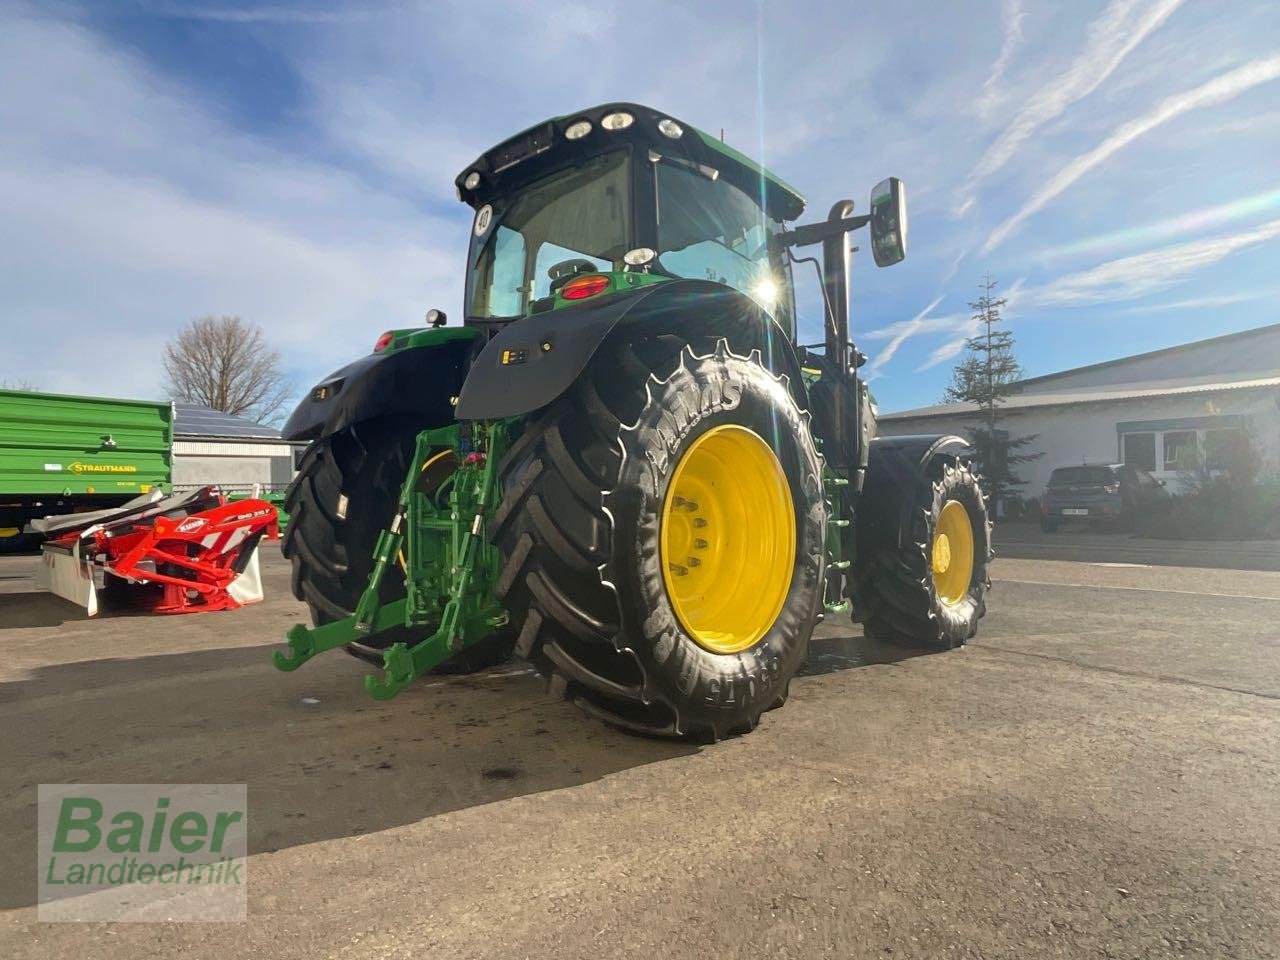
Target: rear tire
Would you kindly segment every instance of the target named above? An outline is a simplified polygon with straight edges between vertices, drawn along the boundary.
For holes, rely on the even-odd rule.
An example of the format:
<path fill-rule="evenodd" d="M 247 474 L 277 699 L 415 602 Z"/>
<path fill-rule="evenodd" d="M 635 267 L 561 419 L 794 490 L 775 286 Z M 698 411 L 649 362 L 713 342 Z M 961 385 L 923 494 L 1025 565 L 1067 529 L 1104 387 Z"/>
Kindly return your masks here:
<path fill-rule="evenodd" d="M 805 659 L 809 637 L 820 612 L 826 508 L 821 493 L 821 465 L 804 414 L 781 380 L 765 368 L 757 352 L 746 358 L 733 354 L 723 340 L 698 352 L 667 336 L 600 352 L 570 391 L 531 420 L 500 466 L 507 493 L 489 528 L 505 562 L 496 589 L 519 631 L 516 647 L 549 681 L 550 689 L 607 722 L 635 732 L 710 741 L 753 730 L 762 712 L 784 702 L 789 682 Z M 794 522 L 794 560 L 778 562 L 771 584 L 781 583 L 777 616 L 758 620 L 760 637 L 742 648 L 715 653 L 706 635 L 695 641 L 667 590 L 661 545 L 672 478 L 687 452 L 712 431 L 725 426 L 744 427 L 768 443 L 791 497 L 785 530 Z M 729 577 L 707 582 L 733 583 Z"/>
<path fill-rule="evenodd" d="M 372 571 L 374 546 L 381 531 L 390 522 L 413 453 L 418 426 L 399 419 L 382 419 L 357 424 L 313 442 L 304 455 L 297 474 L 286 493 L 285 508 L 291 519 L 282 536 L 282 553 L 292 562 L 292 593 L 307 604 L 316 627 L 352 615 Z M 469 673 L 504 661 L 510 657 L 511 638 L 498 636 L 461 651 L 433 672 Z M 344 648 L 353 656 L 381 667 L 383 651 L 397 641 L 414 643 L 428 635 L 428 629 L 397 628 Z M 384 577 L 381 594 L 384 604 L 404 597 L 404 584 L 396 569 Z"/>
<path fill-rule="evenodd" d="M 990 587 L 989 562 L 993 557 L 987 500 L 968 464 L 941 457 L 912 481 L 904 469 L 876 471 L 874 461 L 868 472 L 868 485 L 858 507 L 856 571 L 855 606 L 867 636 L 905 644 L 947 649 L 963 645 L 976 633 L 978 621 L 985 613 L 985 592 Z M 935 556 L 935 544 L 943 512 L 950 503 L 959 503 L 967 517 L 972 538 L 972 565 L 967 588 L 950 599 L 944 594 Z"/>

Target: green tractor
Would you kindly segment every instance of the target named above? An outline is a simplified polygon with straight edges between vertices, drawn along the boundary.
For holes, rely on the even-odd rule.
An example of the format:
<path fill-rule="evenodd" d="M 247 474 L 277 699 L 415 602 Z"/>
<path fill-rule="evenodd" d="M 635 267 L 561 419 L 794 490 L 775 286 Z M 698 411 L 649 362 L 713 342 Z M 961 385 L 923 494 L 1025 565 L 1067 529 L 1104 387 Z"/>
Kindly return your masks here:
<path fill-rule="evenodd" d="M 433 309 L 425 327 L 384 332 L 370 353 L 317 384 L 285 425 L 287 439 L 312 441 L 286 500 L 291 521 L 282 547 L 292 563 L 294 593 L 309 605 L 314 626 L 296 625 L 274 662 L 289 671 L 321 651 L 340 646 L 380 668 L 365 678 L 370 695 L 386 699 L 431 670 L 474 670 L 518 652 L 548 678 L 550 689 L 611 724 L 639 732 L 709 741 L 753 730 L 763 712 L 783 704 L 815 627 L 826 615 L 853 615 L 873 637 L 946 648 L 965 643 L 982 617 L 991 549 L 987 508 L 965 440 L 952 436 L 876 439 L 873 413 L 848 331 L 850 232 L 869 225 L 875 263 L 889 266 L 905 256 L 907 224 L 903 186 L 892 178 L 874 188 L 866 216 L 842 200 L 824 221 L 792 227 L 805 203 L 792 187 L 722 142 L 666 114 L 636 104 L 612 103 L 538 124 L 481 155 L 455 180 L 459 198 L 475 210 L 466 268 L 464 324 L 452 327 Z M 798 344 L 792 266 L 804 259 L 819 269 L 825 309 L 824 343 Z M 792 253 L 820 246 L 822 262 Z"/>

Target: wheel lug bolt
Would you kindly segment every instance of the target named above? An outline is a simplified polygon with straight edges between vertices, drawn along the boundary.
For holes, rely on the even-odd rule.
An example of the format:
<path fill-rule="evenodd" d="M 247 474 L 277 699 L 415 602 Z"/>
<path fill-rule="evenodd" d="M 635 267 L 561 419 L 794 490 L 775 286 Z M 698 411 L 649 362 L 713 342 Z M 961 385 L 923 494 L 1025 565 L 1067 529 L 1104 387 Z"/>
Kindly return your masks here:
<path fill-rule="evenodd" d="M 669 565 L 669 567 L 674 574 L 678 576 L 684 576 L 688 574 L 687 568 L 674 563 Z"/>
<path fill-rule="evenodd" d="M 690 556 L 687 562 L 690 567 L 696 567 L 700 565 L 701 561 L 696 557 Z"/>
<path fill-rule="evenodd" d="M 699 538 L 695 538 L 693 544 L 696 549 L 705 549 L 708 547 L 708 543 L 705 539 Z"/>
<path fill-rule="evenodd" d="M 679 509 L 683 509 L 692 512 L 698 510 L 698 503 L 677 495 L 674 501 L 674 506 Z"/>
<path fill-rule="evenodd" d="M 702 528 L 706 527 L 708 523 L 706 519 L 699 517 L 693 518 L 693 526 L 696 528 Z"/>

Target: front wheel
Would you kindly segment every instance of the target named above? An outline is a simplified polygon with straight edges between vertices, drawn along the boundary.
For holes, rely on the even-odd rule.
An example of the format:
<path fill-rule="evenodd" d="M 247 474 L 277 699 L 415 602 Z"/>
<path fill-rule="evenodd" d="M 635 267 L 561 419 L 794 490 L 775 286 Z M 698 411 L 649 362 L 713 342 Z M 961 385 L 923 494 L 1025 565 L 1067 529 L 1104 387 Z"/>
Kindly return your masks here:
<path fill-rule="evenodd" d="M 885 461 L 869 466 L 868 486 L 858 505 L 855 606 L 867 635 L 896 642 L 942 648 L 961 646 L 977 631 L 978 622 L 985 613 L 985 594 L 990 585 L 991 532 L 986 499 L 969 465 L 946 456 L 935 460 L 922 471 L 897 463 L 887 470 Z"/>
<path fill-rule="evenodd" d="M 821 605 L 826 510 L 820 486 L 821 468 L 808 421 L 783 381 L 764 367 L 759 354 L 737 356 L 724 341 L 697 349 L 661 337 L 599 354 L 572 391 L 531 422 L 502 465 L 506 496 L 490 528 L 506 563 L 497 588 L 520 631 L 516 648 L 549 677 L 552 688 L 607 721 L 636 731 L 711 740 L 752 730 L 762 712 L 784 701 L 790 680 L 802 664 Z"/>

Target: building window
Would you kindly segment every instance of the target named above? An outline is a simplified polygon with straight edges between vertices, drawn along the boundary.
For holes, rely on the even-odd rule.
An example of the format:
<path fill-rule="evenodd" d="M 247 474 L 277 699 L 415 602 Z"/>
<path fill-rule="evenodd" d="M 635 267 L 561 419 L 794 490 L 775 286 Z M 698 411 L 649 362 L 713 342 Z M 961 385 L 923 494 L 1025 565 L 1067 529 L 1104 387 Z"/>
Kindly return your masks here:
<path fill-rule="evenodd" d="M 1185 431 L 1167 431 L 1163 433 L 1163 461 L 1165 470 L 1190 470 L 1195 467 L 1198 457 L 1197 435 L 1193 429 Z"/>
<path fill-rule="evenodd" d="M 1156 470 L 1155 457 L 1155 433 L 1125 433 L 1123 437 L 1123 460 L 1125 464 L 1150 472 Z"/>
<path fill-rule="evenodd" d="M 1205 465 L 1211 470 L 1229 470 L 1233 463 L 1237 463 L 1247 455 L 1248 447 L 1248 440 L 1244 431 L 1237 429 L 1211 429 L 1204 432 Z"/>

